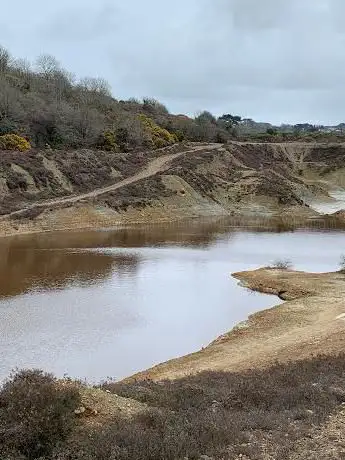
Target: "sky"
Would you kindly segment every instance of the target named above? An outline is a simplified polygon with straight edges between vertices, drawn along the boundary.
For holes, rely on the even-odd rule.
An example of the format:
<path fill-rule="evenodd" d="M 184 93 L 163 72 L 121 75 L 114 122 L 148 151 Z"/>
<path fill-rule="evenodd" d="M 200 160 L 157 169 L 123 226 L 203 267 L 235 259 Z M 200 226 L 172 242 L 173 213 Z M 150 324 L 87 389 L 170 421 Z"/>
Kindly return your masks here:
<path fill-rule="evenodd" d="M 63 67 L 80 77 L 87 76 L 104 77 L 111 85 L 114 97 L 118 99 L 153 97 L 166 104 L 172 112 L 193 115 L 206 109 L 217 115 L 230 113 L 276 124 L 308 122 L 318 124 L 336 124 L 345 120 L 345 0 L 73 0 L 48 1 L 44 0 L 1 0 L 5 15 L 0 15 L 0 44 L 8 48 L 15 57 L 27 58 L 33 61 L 41 54 L 52 54 L 60 61 Z"/>

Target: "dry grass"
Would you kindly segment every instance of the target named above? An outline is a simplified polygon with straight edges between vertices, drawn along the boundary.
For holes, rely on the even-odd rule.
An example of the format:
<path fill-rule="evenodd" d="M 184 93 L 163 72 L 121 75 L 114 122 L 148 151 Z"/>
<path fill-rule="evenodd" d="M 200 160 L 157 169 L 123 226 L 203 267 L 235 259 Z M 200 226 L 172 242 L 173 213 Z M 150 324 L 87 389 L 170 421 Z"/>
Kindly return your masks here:
<path fill-rule="evenodd" d="M 248 459 L 255 460 L 301 458 L 313 458 L 313 452 L 300 449 L 315 430 L 321 431 L 331 416 L 338 413 L 345 401 L 345 353 L 338 356 L 319 356 L 309 360 L 274 365 L 270 368 L 236 373 L 205 372 L 195 376 L 173 381 L 158 382 L 144 381 L 128 383 L 107 383 L 102 386 L 103 390 L 116 394 L 118 399 L 147 404 L 147 410 L 133 413 L 130 418 L 120 411 L 107 418 L 105 424 L 81 424 L 70 438 L 66 437 L 74 423 L 74 408 L 78 403 L 78 397 L 73 393 L 67 393 L 73 386 L 62 386 L 62 393 L 57 393 L 48 378 L 42 374 L 23 374 L 0 392 L 0 405 L 1 435 L 9 455 L 0 458 L 14 459 L 79 460 L 156 460 L 199 459 L 206 455 L 214 459 Z M 33 449 L 32 445 L 44 445 L 45 451 Z M 69 421 L 62 426 L 59 418 L 61 414 Z M 311 443 L 306 442 L 306 446 L 311 449 Z M 26 420 L 24 425 L 17 422 Z M 23 375 L 31 377 L 23 380 Z"/>
<path fill-rule="evenodd" d="M 147 404 L 150 408 L 147 413 L 138 415 L 129 421 L 117 416 L 109 426 L 80 438 L 76 445 L 67 447 L 77 453 L 75 457 L 60 457 L 64 459 L 75 458 L 79 460 L 114 458 L 118 459 L 153 460 L 199 459 L 204 455 L 217 459 L 228 459 L 245 458 L 254 460 L 277 459 L 282 460 L 290 458 L 295 448 L 296 442 L 309 436 L 314 427 L 322 425 L 345 402 L 345 354 L 337 357 L 322 356 L 306 361 L 277 364 L 269 369 L 248 371 L 243 373 L 205 373 L 179 380 L 156 383 L 149 381 L 125 384 L 107 383 L 103 388 L 122 396 Z"/>
<path fill-rule="evenodd" d="M 114 191 L 101 196 L 96 199 L 97 203 L 109 206 L 111 208 L 117 211 L 126 211 L 130 206 L 134 208 L 144 208 L 152 204 L 154 200 L 156 200 L 162 197 L 168 197 L 174 195 L 175 193 L 167 188 L 162 181 L 162 175 L 156 175 L 156 176 L 145 179 L 131 185 L 126 186 Z"/>

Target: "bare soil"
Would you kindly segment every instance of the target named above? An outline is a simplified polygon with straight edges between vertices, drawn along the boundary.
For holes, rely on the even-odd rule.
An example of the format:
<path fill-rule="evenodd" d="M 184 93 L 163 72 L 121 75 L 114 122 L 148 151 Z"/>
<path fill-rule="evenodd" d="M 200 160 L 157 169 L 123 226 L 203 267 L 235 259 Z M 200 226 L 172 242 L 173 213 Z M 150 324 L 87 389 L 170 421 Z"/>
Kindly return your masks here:
<path fill-rule="evenodd" d="M 233 142 L 228 144 L 200 144 L 178 145 L 156 151 L 121 154 L 87 150 L 70 152 L 42 151 L 25 154 L 4 152 L 0 160 L 0 212 L 3 216 L 0 220 L 0 234 L 6 234 L 102 227 L 112 227 L 118 224 L 172 220 L 181 218 L 220 215 L 258 215 L 273 216 L 282 215 L 310 217 L 318 214 L 308 205 L 319 198 L 328 199 L 328 190 L 344 186 L 341 173 L 345 165 L 345 144 L 288 143 L 284 144 L 264 143 Z"/>

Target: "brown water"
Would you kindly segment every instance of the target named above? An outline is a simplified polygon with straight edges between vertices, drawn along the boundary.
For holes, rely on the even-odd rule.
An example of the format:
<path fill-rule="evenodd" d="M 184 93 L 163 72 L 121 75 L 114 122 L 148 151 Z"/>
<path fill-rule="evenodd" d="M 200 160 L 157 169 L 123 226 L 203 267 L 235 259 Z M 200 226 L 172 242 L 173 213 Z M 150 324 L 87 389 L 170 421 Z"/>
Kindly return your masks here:
<path fill-rule="evenodd" d="M 304 229 L 285 233 L 283 228 L 266 223 L 240 225 L 230 220 L 217 221 L 195 221 L 181 224 L 139 227 L 108 231 L 48 234 L 0 239 L 0 379 L 5 378 L 13 368 L 39 367 L 54 373 L 98 381 L 107 377 L 121 378 L 160 362 L 198 350 L 254 312 L 278 304 L 278 298 L 248 292 L 230 276 L 231 272 L 267 265 L 278 258 L 290 258 L 296 268 L 312 271 L 336 270 L 341 253 L 345 251 L 344 231 L 321 229 Z"/>

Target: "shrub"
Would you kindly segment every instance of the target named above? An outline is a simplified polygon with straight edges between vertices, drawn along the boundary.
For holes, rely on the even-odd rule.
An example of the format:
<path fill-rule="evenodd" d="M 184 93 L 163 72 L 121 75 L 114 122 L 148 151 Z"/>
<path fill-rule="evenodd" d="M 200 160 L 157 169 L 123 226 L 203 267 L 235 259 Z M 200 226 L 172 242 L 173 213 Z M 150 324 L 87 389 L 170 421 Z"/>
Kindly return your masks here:
<path fill-rule="evenodd" d="M 9 170 L 7 174 L 6 181 L 7 186 L 10 191 L 16 190 L 25 191 L 27 190 L 28 185 L 23 175 L 15 171 Z"/>
<path fill-rule="evenodd" d="M 6 119 L 2 119 L 1 121 L 0 119 L 0 136 L 12 133 L 17 129 L 17 127 L 14 122 Z"/>
<path fill-rule="evenodd" d="M 53 376 L 37 370 L 21 371 L 9 379 L 2 387 L 0 393 L 0 458 L 6 458 L 6 454 L 16 451 L 31 460 L 49 454 L 58 443 L 66 438 L 73 428 L 75 420 L 74 410 L 80 405 L 79 393 L 75 387 L 59 385 Z"/>
<path fill-rule="evenodd" d="M 186 138 L 185 133 L 184 134 L 181 130 L 177 130 L 175 133 L 175 135 L 177 142 L 183 142 L 185 139 Z"/>
<path fill-rule="evenodd" d="M 99 144 L 99 147 L 107 151 L 110 151 L 115 152 L 119 151 L 119 146 L 117 143 L 116 136 L 114 132 L 107 130 L 100 136 Z"/>
<path fill-rule="evenodd" d="M 167 130 L 159 126 L 150 118 L 145 115 L 141 114 L 139 117 L 145 133 L 146 141 L 147 146 L 154 148 L 162 148 L 166 146 L 171 145 L 177 142 L 177 139 L 175 135 L 171 133 Z"/>
<path fill-rule="evenodd" d="M 18 135 L 14 134 L 6 134 L 1 136 L 0 137 L 0 149 L 5 150 L 18 150 L 22 152 L 24 152 L 31 149 L 31 146 L 29 142 L 24 138 Z"/>
<path fill-rule="evenodd" d="M 290 260 L 278 259 L 273 263 L 272 268 L 283 270 L 287 270 L 292 268 L 293 266 L 291 261 Z"/>
<path fill-rule="evenodd" d="M 298 458 L 326 458 L 324 448 L 331 449 L 335 458 L 341 458 L 342 446 L 338 441 L 327 438 L 325 445 L 313 441 L 332 414 L 341 413 L 345 397 L 344 373 L 345 369 L 345 353 L 335 356 L 316 356 L 310 359 L 275 364 L 268 368 L 255 369 L 239 372 L 204 372 L 172 381 L 154 382 L 149 380 L 113 383 L 105 383 L 102 388 L 120 396 L 133 399 L 147 404 L 147 411 L 129 417 L 120 411 L 104 424 L 81 423 L 66 441 L 56 442 L 56 434 L 51 429 L 51 417 L 41 427 L 41 433 L 50 433 L 55 449 L 25 451 L 21 448 L 22 438 L 18 436 L 23 427 L 17 422 L 18 418 L 33 421 L 36 427 L 37 414 L 51 414 L 55 406 L 53 397 L 46 398 L 45 383 L 48 377 L 49 396 L 51 387 L 57 392 L 57 382 L 38 371 L 26 372 L 28 379 L 44 379 L 35 388 L 24 386 L 21 377 L 19 385 L 13 385 L 13 379 L 4 399 L 4 389 L 0 394 L 0 413 L 3 414 L 4 408 L 11 413 L 11 423 L 4 423 L 4 416 L 0 420 L 0 445 L 8 448 L 0 451 L 1 460 L 31 460 L 39 457 L 50 460 L 174 460 L 186 458 L 193 460 L 204 458 L 223 459 L 249 458 L 253 460 L 261 460 L 269 458 L 283 460 Z M 3 445 L 3 436 L 10 428 L 13 441 Z M 40 402 L 33 407 L 27 403 L 32 399 Z M 24 424 L 27 431 L 33 426 Z M 59 390 L 66 393 L 66 387 Z"/>

